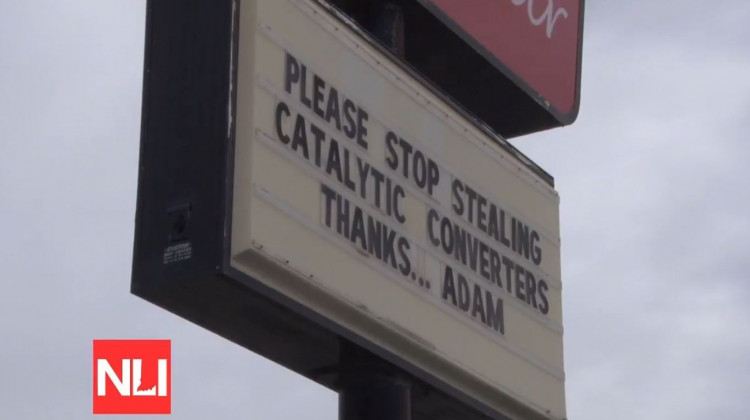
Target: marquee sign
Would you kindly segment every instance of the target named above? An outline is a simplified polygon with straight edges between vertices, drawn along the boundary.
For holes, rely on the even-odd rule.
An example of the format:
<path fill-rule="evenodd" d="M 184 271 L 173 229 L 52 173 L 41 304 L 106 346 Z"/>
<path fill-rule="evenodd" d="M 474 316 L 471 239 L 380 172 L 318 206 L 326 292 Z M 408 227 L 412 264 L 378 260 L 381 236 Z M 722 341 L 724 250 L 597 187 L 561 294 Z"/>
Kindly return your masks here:
<path fill-rule="evenodd" d="M 336 387 L 335 377 L 327 373 L 337 362 L 338 340 L 348 340 L 362 346 L 415 378 L 426 390 L 413 401 L 414 409 L 433 412 L 432 418 L 475 418 L 476 412 L 507 420 L 566 419 L 564 384 L 558 196 L 548 175 L 501 138 L 493 137 L 388 59 L 366 37 L 341 23 L 316 2 L 305 0 L 251 0 L 225 3 L 214 14 L 182 8 L 168 9 L 149 1 L 149 18 L 175 22 L 172 31 L 190 30 L 192 43 L 156 26 L 149 30 L 139 200 L 132 292 L 325 385 Z M 166 58 L 182 49 L 191 53 L 176 64 Z"/>
<path fill-rule="evenodd" d="M 571 124 L 577 116 L 579 101 L 584 0 L 418 0 L 480 52 L 507 76 L 513 79 L 554 114 L 564 124 Z"/>

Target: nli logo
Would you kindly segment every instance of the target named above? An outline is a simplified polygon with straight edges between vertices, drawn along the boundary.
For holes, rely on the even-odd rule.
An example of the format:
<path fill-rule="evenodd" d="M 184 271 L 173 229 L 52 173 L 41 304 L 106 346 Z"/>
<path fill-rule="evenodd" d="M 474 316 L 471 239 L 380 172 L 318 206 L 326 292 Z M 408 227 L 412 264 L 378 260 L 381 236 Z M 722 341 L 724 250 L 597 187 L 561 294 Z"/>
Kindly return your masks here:
<path fill-rule="evenodd" d="M 93 340 L 93 414 L 171 414 L 171 340 Z"/>
<path fill-rule="evenodd" d="M 567 18 L 568 16 L 568 11 L 561 7 L 556 9 L 552 0 L 547 0 L 547 6 L 541 14 L 536 15 L 534 11 L 534 0 L 510 0 L 516 6 L 522 6 L 525 2 L 527 5 L 527 12 L 530 22 L 535 26 L 539 26 L 546 23 L 546 36 L 551 39 L 556 22 L 560 17 Z"/>

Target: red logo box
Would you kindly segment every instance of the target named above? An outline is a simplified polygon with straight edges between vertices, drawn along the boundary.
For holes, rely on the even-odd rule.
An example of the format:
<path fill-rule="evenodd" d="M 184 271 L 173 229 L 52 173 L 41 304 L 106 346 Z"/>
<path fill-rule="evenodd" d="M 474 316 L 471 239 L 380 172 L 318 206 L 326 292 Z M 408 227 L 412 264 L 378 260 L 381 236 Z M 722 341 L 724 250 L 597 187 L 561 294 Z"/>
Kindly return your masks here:
<path fill-rule="evenodd" d="M 432 9 L 437 9 L 437 16 L 453 27 L 459 27 L 453 30 L 472 39 L 491 61 L 497 61 L 502 72 L 512 78 L 536 99 L 540 96 L 552 106 L 568 123 L 575 119 L 578 108 L 579 77 L 583 27 L 584 0 L 435 0 L 418 0 Z"/>
<path fill-rule="evenodd" d="M 171 340 L 93 340 L 93 414 L 171 414 Z"/>

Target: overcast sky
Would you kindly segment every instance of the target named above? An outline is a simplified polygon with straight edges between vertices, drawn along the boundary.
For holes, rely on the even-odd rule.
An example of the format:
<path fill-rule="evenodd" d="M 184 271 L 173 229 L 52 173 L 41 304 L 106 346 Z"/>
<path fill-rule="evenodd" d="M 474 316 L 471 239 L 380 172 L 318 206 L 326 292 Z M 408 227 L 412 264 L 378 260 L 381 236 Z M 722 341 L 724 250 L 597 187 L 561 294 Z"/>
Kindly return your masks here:
<path fill-rule="evenodd" d="M 555 177 L 561 199 L 566 367 L 568 413 L 571 420 L 747 420 L 750 416 L 750 188 L 750 6 L 747 0 L 588 0 L 586 12 L 582 104 L 579 119 L 573 126 L 515 140 L 515 144 Z M 173 340 L 173 414 L 178 419 L 336 419 L 337 395 L 129 294 L 139 139 L 145 2 L 141 0 L 0 0 L 0 269 L 0 419 L 88 418 L 91 414 L 91 340 L 95 338 L 169 338 Z"/>

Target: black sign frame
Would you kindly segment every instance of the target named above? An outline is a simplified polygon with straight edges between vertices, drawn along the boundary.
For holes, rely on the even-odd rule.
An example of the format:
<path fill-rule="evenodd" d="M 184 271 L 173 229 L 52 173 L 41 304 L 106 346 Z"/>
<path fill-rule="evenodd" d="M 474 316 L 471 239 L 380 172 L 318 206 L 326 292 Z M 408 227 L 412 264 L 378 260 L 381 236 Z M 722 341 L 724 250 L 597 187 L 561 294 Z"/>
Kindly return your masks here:
<path fill-rule="evenodd" d="M 230 266 L 231 210 L 232 197 L 235 91 L 231 88 L 236 80 L 239 0 L 147 0 L 141 141 L 131 292 L 138 296 L 333 390 L 340 388 L 340 360 L 342 349 L 353 344 L 377 358 L 381 369 L 409 380 L 412 384 L 412 412 L 415 419 L 510 419 L 472 396 L 464 393 L 430 373 L 410 364 L 406 360 L 338 325 Z M 509 398 L 504 402 L 510 411 L 535 419 L 543 417 Z"/>

